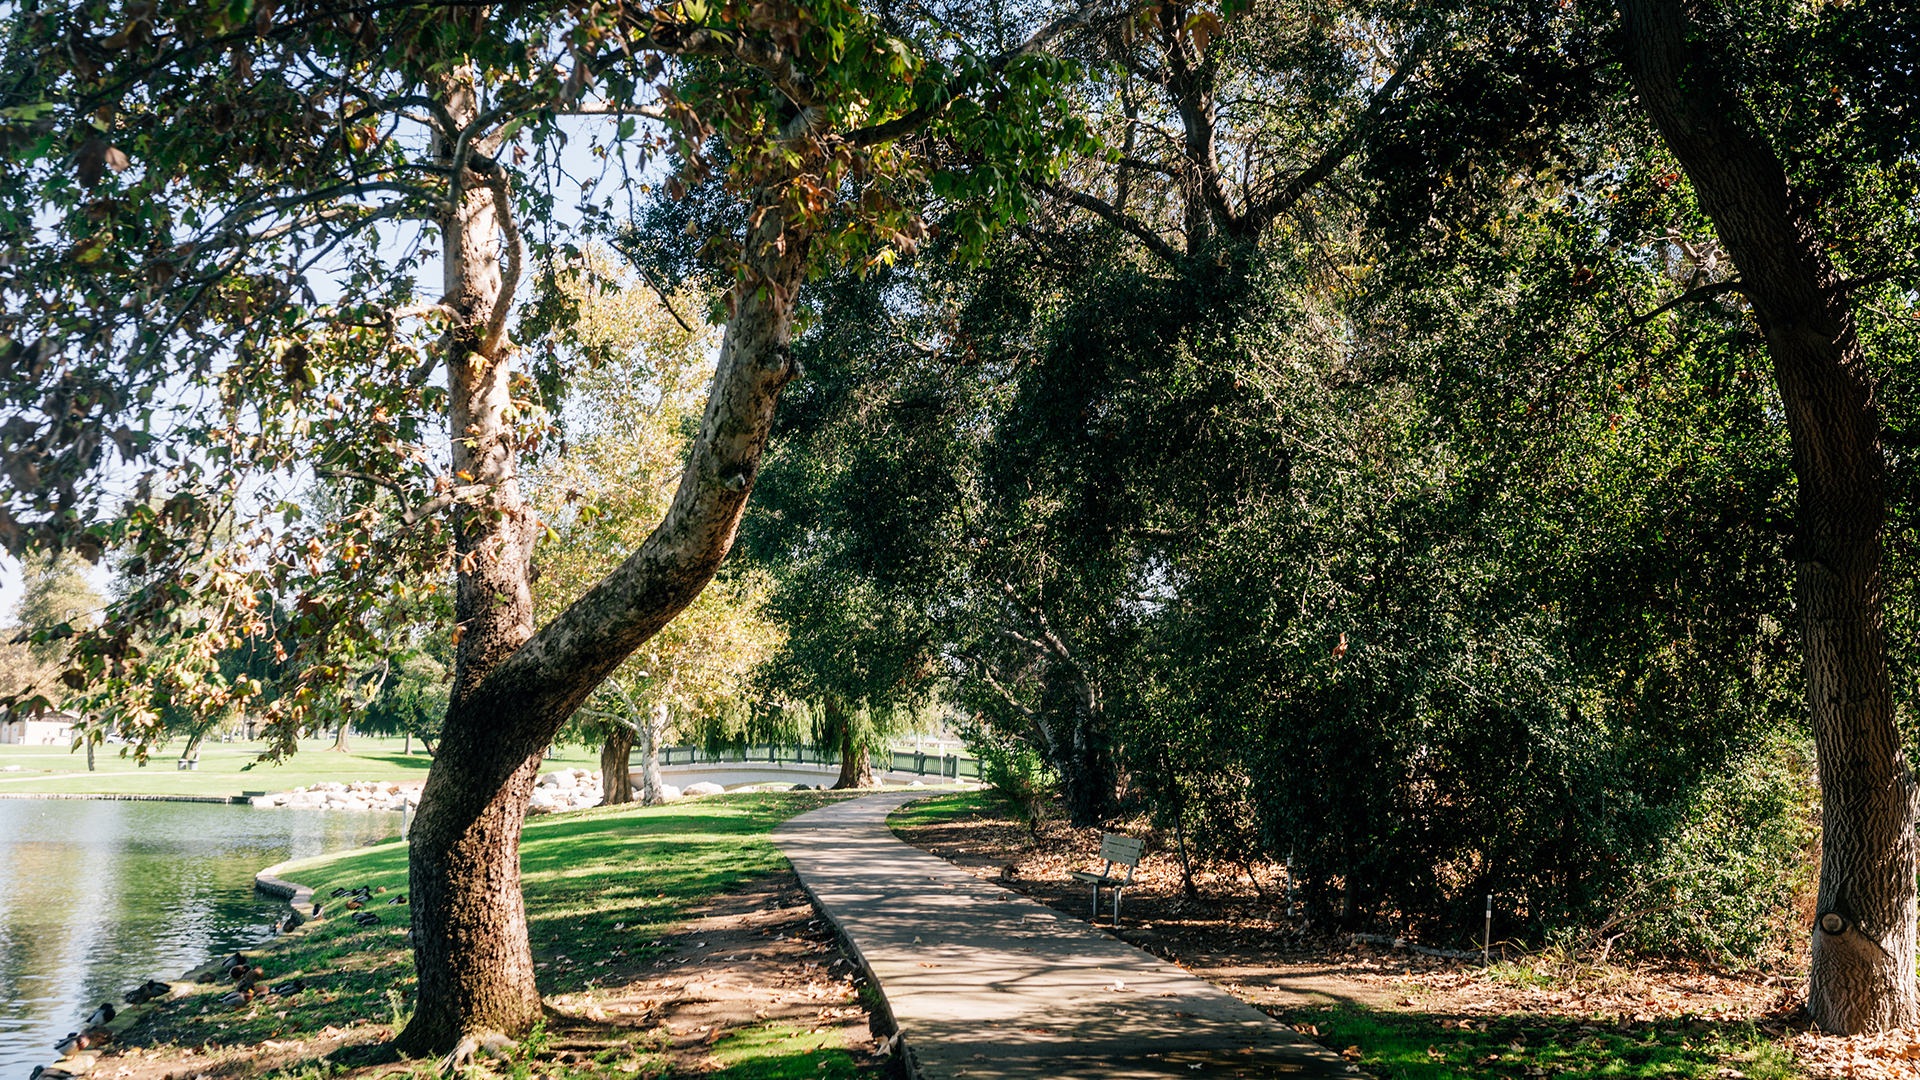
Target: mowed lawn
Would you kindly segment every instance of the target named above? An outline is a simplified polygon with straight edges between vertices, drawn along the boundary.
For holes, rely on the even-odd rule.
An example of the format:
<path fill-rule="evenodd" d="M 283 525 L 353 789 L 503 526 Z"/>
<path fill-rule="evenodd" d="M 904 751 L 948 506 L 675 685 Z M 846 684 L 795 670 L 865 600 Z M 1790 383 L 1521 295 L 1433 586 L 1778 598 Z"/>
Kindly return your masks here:
<path fill-rule="evenodd" d="M 327 781 L 424 781 L 431 760 L 415 741 L 412 755 L 403 754 L 403 739 L 355 736 L 344 753 L 334 751 L 332 738 L 303 740 L 298 753 L 278 764 L 259 761 L 264 742 L 203 743 L 195 771 L 182 771 L 175 768 L 180 745 L 156 750 L 143 767 L 122 744 L 108 744 L 95 750 L 96 771 L 88 773 L 85 753 L 58 747 L 0 745 L 0 794 L 134 794 L 232 797 L 246 794 L 288 790 Z M 549 755 L 547 768 L 599 767 L 595 753 L 575 747 L 556 748 Z"/>
<path fill-rule="evenodd" d="M 660 939 L 715 895 L 788 867 L 768 835 L 782 820 L 841 798 L 838 792 L 726 794 L 656 807 L 607 807 L 529 819 L 522 840 L 522 867 L 529 933 L 540 963 L 540 991 L 547 995 L 595 991 L 606 970 L 589 963 L 565 964 L 565 957 L 649 958 L 662 950 Z M 159 1007 L 127 1033 L 145 1056 L 211 1070 L 211 1076 L 238 1076 L 251 1050 L 353 1028 L 403 1026 L 413 1009 L 414 980 L 406 908 L 387 904 L 407 891 L 407 855 L 404 843 L 390 843 L 289 864 L 280 872 L 309 886 L 336 913 L 252 956 L 275 985 L 300 980 L 302 992 L 236 1009 L 211 1004 L 224 984 Z M 778 1023 L 765 1021 L 714 1033 L 711 1075 L 750 1080 L 785 1077 L 846 1078 L 863 1073 L 846 1048 Z M 612 1076 L 656 1078 L 672 1073 L 653 1020 L 634 1027 L 606 1026 L 600 1052 L 559 1061 L 546 1053 L 547 1033 L 537 1032 L 500 1068 L 508 1074 L 562 1080 L 604 1080 Z M 344 1052 L 338 1060 L 251 1071 L 278 1080 L 306 1080 L 325 1076 L 436 1077 L 436 1062 L 395 1061 L 375 1045 Z M 356 926 L 330 892 L 364 886 L 377 891 L 369 908 L 380 920 L 373 926 Z"/>

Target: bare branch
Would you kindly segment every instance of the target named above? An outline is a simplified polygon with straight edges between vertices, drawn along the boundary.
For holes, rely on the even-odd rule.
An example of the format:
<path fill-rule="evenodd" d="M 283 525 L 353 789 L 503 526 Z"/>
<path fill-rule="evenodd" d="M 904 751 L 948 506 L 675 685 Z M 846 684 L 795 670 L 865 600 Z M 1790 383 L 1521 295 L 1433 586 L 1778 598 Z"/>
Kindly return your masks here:
<path fill-rule="evenodd" d="M 1145 224 L 1130 216 L 1122 213 L 1110 204 L 1096 196 L 1071 190 L 1057 184 L 1040 181 L 1032 181 L 1035 187 L 1071 204 L 1093 212 L 1118 228 L 1134 236 L 1159 258 L 1171 265 L 1179 263 L 1180 253 Z"/>

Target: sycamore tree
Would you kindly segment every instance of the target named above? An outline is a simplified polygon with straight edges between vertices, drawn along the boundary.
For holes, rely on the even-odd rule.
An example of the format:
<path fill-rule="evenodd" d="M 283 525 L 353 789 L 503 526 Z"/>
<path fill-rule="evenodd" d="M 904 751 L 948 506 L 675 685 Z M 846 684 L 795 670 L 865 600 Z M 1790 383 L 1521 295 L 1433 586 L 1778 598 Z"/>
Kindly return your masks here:
<path fill-rule="evenodd" d="M 670 296 L 651 289 L 594 248 L 570 266 L 557 268 L 552 280 L 576 317 L 544 342 L 555 353 L 589 361 L 570 383 L 560 421 L 565 443 L 537 461 L 529 476 L 532 502 L 554 531 L 540 555 L 541 612 L 558 613 L 595 583 L 602 567 L 640 544 L 669 505 L 700 417 L 704 388 L 712 378 L 716 336 L 695 317 L 709 306 L 703 293 L 689 289 Z M 600 684 L 559 737 L 599 746 L 604 803 L 632 802 L 631 754 L 641 751 L 641 802 L 662 801 L 658 752 L 679 721 L 742 712 L 750 677 L 780 636 L 764 614 L 764 574 L 737 568 L 718 577 L 669 623 Z"/>
<path fill-rule="evenodd" d="M 945 4 L 865 6 L 852 0 L 672 0 L 662 3 L 248 2 L 201 6 L 50 2 L 0 16 L 0 231 L 0 388 L 0 539 L 12 553 L 117 551 L 139 584 L 67 650 L 70 682 L 166 676 L 194 708 L 225 709 L 248 699 L 253 683 L 222 679 L 217 658 L 238 641 L 272 632 L 261 597 L 286 605 L 298 679 L 262 710 L 282 751 L 318 722 L 335 685 L 364 671 L 365 654 L 452 588 L 454 662 L 442 738 L 409 842 L 417 1011 L 397 1041 L 404 1050 L 470 1052 L 477 1039 L 526 1031 L 541 1015 L 518 880 L 519 831 L 545 746 L 598 684 L 699 594 L 730 549 L 781 389 L 797 374 L 788 352 L 798 290 L 817 266 L 899 258 L 915 249 L 925 199 L 961 209 L 944 218 L 976 233 L 1025 209 L 1018 178 L 1050 175 L 1061 147 L 1080 138 L 1053 106 L 1063 64 L 1047 50 L 1094 3 L 1014 5 L 993 25 L 943 22 Z M 667 150 L 681 163 L 674 185 L 723 174 L 738 226 L 707 237 L 706 259 L 725 268 L 724 329 L 703 415 L 669 506 L 655 528 L 562 613 L 537 622 L 533 558 L 545 528 L 521 487 L 521 462 L 550 432 L 545 405 L 565 374 L 534 365 L 516 340 L 521 299 L 558 320 L 530 268 L 581 248 L 644 183 Z M 295 494 L 318 478 L 347 485 L 356 501 L 324 520 L 304 513 Z M 581 173 L 605 166 L 602 194 Z"/>

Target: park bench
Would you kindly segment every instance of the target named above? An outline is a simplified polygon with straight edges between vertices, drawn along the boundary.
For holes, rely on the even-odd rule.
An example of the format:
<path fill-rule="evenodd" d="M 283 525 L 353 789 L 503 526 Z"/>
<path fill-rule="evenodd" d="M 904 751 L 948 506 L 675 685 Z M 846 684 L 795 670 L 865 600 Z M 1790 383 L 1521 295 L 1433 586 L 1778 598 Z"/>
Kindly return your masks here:
<path fill-rule="evenodd" d="M 1076 871 L 1071 874 L 1074 879 L 1090 883 L 1092 888 L 1092 920 L 1097 921 L 1100 890 L 1104 887 L 1113 889 L 1113 924 L 1118 927 L 1123 890 L 1131 883 L 1142 853 L 1145 840 L 1107 832 L 1102 838 L 1099 856 L 1106 863 L 1100 872 Z M 1124 868 L 1124 875 L 1116 873 L 1116 868 Z"/>

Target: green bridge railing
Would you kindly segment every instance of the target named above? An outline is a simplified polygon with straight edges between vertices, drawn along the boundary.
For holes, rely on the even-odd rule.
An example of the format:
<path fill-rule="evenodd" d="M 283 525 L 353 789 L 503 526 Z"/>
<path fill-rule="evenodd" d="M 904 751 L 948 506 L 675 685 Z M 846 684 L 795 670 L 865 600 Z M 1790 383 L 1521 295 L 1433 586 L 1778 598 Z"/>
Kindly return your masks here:
<path fill-rule="evenodd" d="M 665 747 L 660 750 L 660 765 L 729 764 L 799 764 L 837 767 L 840 763 L 839 751 L 816 747 L 763 744 L 713 750 L 690 746 Z M 979 758 L 958 755 L 882 749 L 869 755 L 874 770 L 955 779 L 979 780 L 982 774 Z"/>

